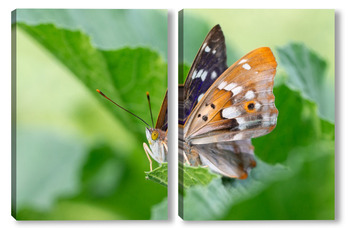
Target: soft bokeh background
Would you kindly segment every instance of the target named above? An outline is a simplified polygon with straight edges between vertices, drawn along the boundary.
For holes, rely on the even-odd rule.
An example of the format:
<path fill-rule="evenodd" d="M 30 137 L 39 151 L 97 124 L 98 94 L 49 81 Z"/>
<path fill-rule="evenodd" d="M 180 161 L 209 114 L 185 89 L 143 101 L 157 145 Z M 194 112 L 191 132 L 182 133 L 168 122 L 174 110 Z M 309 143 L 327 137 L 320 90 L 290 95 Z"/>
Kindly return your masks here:
<path fill-rule="evenodd" d="M 258 164 L 246 180 L 237 180 L 215 179 L 207 186 L 197 186 L 186 189 L 180 205 L 180 211 L 186 220 L 226 220 L 307 219 L 334 219 L 334 119 L 335 115 L 334 90 L 334 59 L 335 33 L 334 10 L 248 10 L 224 9 L 220 10 L 202 9 L 185 9 L 183 13 L 184 77 L 207 33 L 215 24 L 220 24 L 225 36 L 227 51 L 227 61 L 228 67 L 245 54 L 259 47 L 266 46 L 271 48 L 278 62 L 274 91 L 279 115 L 276 128 L 268 135 L 253 139 Z M 180 83 L 185 79 L 180 77 Z"/>
<path fill-rule="evenodd" d="M 289 42 L 301 42 L 318 53 L 321 57 L 325 59 L 329 65 L 328 73 L 334 82 L 334 52 L 335 40 L 334 31 L 335 27 L 334 10 L 318 10 L 300 9 L 296 10 L 288 9 L 284 10 L 270 9 L 224 9 L 220 10 L 206 9 L 201 10 L 193 9 L 184 10 L 185 20 L 188 30 L 195 29 L 195 23 L 199 21 L 207 22 L 209 29 L 219 23 L 224 32 L 226 43 L 229 47 L 237 52 L 237 57 L 240 57 L 257 47 L 268 46 L 274 50 L 277 46 L 281 46 L 285 45 Z M 185 56 L 185 61 L 191 63 L 193 57 L 188 52 Z M 233 53 L 228 51 L 228 65 L 232 64 Z M 198 34 L 188 33 L 188 36 L 201 36 L 202 30 Z M 196 47 L 188 47 L 191 51 L 196 49 Z"/>
<path fill-rule="evenodd" d="M 141 143 L 147 140 L 144 135 L 145 125 L 110 103 L 94 90 L 98 88 L 125 107 L 136 113 L 150 123 L 146 92 L 150 90 L 154 116 L 157 116 L 167 85 L 167 11 L 163 10 L 31 10 L 16 10 L 12 16 L 13 21 L 18 22 L 18 26 L 13 25 L 13 31 L 16 36 L 16 74 L 15 81 L 17 86 L 16 103 L 16 144 L 15 170 L 13 180 L 17 182 L 12 195 L 15 199 L 12 209 L 16 219 L 31 220 L 53 219 L 57 220 L 74 219 L 144 219 L 157 218 L 152 212 L 155 205 L 166 202 L 167 188 L 146 179 L 144 171 L 149 171 L 149 164 Z"/>

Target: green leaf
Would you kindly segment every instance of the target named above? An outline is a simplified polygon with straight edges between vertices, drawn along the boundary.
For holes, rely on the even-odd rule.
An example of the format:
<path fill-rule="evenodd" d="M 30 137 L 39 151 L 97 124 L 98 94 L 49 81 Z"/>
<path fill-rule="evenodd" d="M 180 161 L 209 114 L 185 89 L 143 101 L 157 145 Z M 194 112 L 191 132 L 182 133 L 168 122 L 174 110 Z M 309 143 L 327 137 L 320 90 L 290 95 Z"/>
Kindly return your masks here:
<path fill-rule="evenodd" d="M 251 172 L 249 177 L 245 180 L 224 179 L 216 178 L 207 186 L 199 185 L 192 187 L 186 191 L 186 195 L 183 199 L 183 208 L 180 214 L 184 220 L 214 220 L 222 218 L 229 210 L 232 206 L 253 196 L 258 194 L 272 183 L 283 178 L 285 178 L 290 174 L 290 170 L 284 166 L 280 165 L 276 165 L 272 166 L 258 160 L 258 166 Z"/>
<path fill-rule="evenodd" d="M 312 51 L 308 49 L 304 44 L 292 43 L 277 49 L 279 62 L 286 71 L 288 75 L 287 84 L 290 88 L 301 92 L 303 97 L 317 103 L 320 116 L 334 123 L 334 104 L 335 106 L 334 98 L 334 76 L 327 77 L 326 70 L 327 65 L 325 61 Z"/>
<path fill-rule="evenodd" d="M 168 218 L 168 198 L 164 198 L 163 201 L 156 205 L 152 207 L 151 220 L 167 220 Z"/>
<path fill-rule="evenodd" d="M 146 179 L 148 179 L 165 186 L 167 186 L 168 182 L 168 164 L 166 163 L 162 163 L 160 166 L 155 169 L 151 171 L 145 172 L 146 174 Z"/>
<path fill-rule="evenodd" d="M 146 48 L 140 48 L 134 49 L 126 48 L 115 51 L 104 51 L 94 48 L 90 42 L 90 38 L 80 32 L 57 28 L 53 25 L 46 25 L 30 26 L 20 23 L 19 27 L 23 29 L 34 37 L 71 71 L 95 95 L 97 99 L 103 100 L 106 106 L 118 120 L 123 119 L 122 124 L 133 133 L 137 134 L 140 139 L 144 134 L 144 129 L 139 126 L 143 124 L 134 117 L 127 113 L 117 108 L 108 101 L 102 98 L 95 90 L 98 89 L 127 109 L 139 115 L 145 120 L 149 119 L 148 112 L 144 112 L 148 109 L 146 94 L 147 90 L 150 93 L 153 112 L 158 113 L 166 91 L 166 84 L 167 66 L 158 54 Z M 140 113 L 148 114 L 143 117 Z"/>
<path fill-rule="evenodd" d="M 315 141 L 328 138 L 334 140 L 334 125 L 325 120 L 321 119 L 318 115 L 317 111 L 317 107 L 315 103 L 303 98 L 300 92 L 292 90 L 287 86 L 282 84 L 274 89 L 276 107 L 279 111 L 276 128 L 269 134 L 252 140 L 253 144 L 255 147 L 255 154 L 265 161 L 271 163 L 284 162 L 293 148 L 301 146 L 306 146 Z"/>
<path fill-rule="evenodd" d="M 195 167 L 184 165 L 179 163 L 179 182 L 180 188 L 188 188 L 192 186 L 199 185 L 205 185 L 209 184 L 212 180 L 219 177 L 219 175 L 212 173 L 208 168 L 200 167 Z"/>
<path fill-rule="evenodd" d="M 162 58 L 167 59 L 167 10 L 143 10 L 103 9 L 17 9 L 13 14 L 12 22 L 18 22 L 33 26 L 41 24 L 55 24 L 57 27 L 68 30 L 78 30 L 90 37 L 92 45 L 99 49 L 106 50 L 111 50 L 120 49 L 126 47 L 147 47 L 161 54 Z"/>
<path fill-rule="evenodd" d="M 74 103 L 69 98 L 63 101 L 68 104 L 72 103 L 68 112 L 73 119 L 90 131 L 90 136 L 94 141 L 84 140 L 85 154 L 91 153 L 87 159 L 75 159 L 74 155 L 67 156 L 65 160 L 73 162 L 82 175 L 73 182 L 79 191 L 72 196 L 69 191 L 65 191 L 65 185 L 59 186 L 56 191 L 65 194 L 53 194 L 52 198 L 42 197 L 46 205 L 54 206 L 51 210 L 39 211 L 33 202 L 35 198 L 18 212 L 20 219 L 61 219 L 86 218 L 86 213 L 97 211 L 96 219 L 150 219 L 152 206 L 160 202 L 167 194 L 166 188 L 152 182 L 145 180 L 143 173 L 148 167 L 147 160 L 142 149 L 142 142 L 145 138 L 143 124 L 137 119 L 117 108 L 98 94 L 95 90 L 99 89 L 124 107 L 137 114 L 150 123 L 147 100 L 145 95 L 146 91 L 150 91 L 153 113 L 158 112 L 166 90 L 167 65 L 161 55 L 147 47 L 127 47 L 117 50 L 102 50 L 93 45 L 93 40 L 83 32 L 67 29 L 51 24 L 41 24 L 33 26 L 23 23 L 19 23 L 13 28 L 27 33 L 46 49 L 45 55 L 46 59 L 54 55 L 60 68 L 67 69 L 74 74 L 66 74 L 73 77 L 73 82 L 81 82 L 80 89 L 86 87 L 88 91 L 85 102 Z M 117 131 L 125 140 L 123 146 L 106 146 L 104 136 L 90 127 L 106 122 L 102 120 L 98 120 L 106 116 L 115 116 L 115 122 L 119 123 Z M 105 111 L 98 104 L 89 109 L 80 108 L 93 102 L 105 105 Z M 50 93 L 42 88 L 43 94 L 48 94 L 56 99 L 61 99 L 60 95 Z M 61 87 L 61 93 L 65 93 L 65 86 L 59 77 L 57 81 Z M 99 128 L 112 133 L 110 125 Z M 71 177 L 76 174 L 75 170 L 68 167 L 67 171 L 72 171 Z M 53 77 L 50 73 L 43 74 L 49 80 Z M 32 159 L 34 166 L 39 168 L 39 163 Z M 109 136 L 120 141 L 114 134 Z M 45 61 L 42 61 L 42 68 L 45 69 Z M 79 107 L 71 108 L 76 103 Z M 87 109 L 89 113 L 82 115 Z M 75 87 L 69 84 L 67 88 Z M 102 112 L 107 115 L 97 115 Z M 67 129 L 76 132 L 74 128 Z M 64 151 L 73 151 L 69 148 Z M 95 145 L 96 141 L 102 143 Z M 35 82 L 40 85 L 40 80 Z M 62 124 L 63 130 L 66 126 Z M 96 118 L 86 118 L 92 116 Z M 37 147 L 36 143 L 33 148 Z"/>
<path fill-rule="evenodd" d="M 334 196 L 335 192 L 334 183 L 334 141 L 325 141 L 317 141 L 308 146 L 296 148 L 292 150 L 286 164 L 292 173 L 289 177 L 273 183 L 260 194 L 254 196 L 233 206 L 225 217 L 221 219 L 258 220 L 274 220 L 279 219 L 308 220 L 315 219 L 319 220 L 334 219 Z"/>

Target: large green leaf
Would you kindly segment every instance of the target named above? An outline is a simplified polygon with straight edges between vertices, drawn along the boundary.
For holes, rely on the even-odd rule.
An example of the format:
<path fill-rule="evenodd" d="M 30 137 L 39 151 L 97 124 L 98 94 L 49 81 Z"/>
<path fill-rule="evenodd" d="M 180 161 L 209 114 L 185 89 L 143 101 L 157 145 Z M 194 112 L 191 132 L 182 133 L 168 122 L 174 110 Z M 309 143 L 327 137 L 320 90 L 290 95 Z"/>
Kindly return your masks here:
<path fill-rule="evenodd" d="M 187 190 L 185 196 L 183 196 L 183 206 L 180 210 L 180 215 L 186 220 L 214 220 L 219 219 L 226 215 L 231 207 L 258 194 L 275 181 L 288 177 L 290 174 L 290 170 L 284 166 L 280 165 L 271 166 L 259 160 L 258 161 L 258 166 L 250 173 L 250 177 L 245 180 L 237 180 L 216 178 L 207 185 L 206 186 L 200 185 L 195 186 Z"/>
<path fill-rule="evenodd" d="M 44 9 L 17 9 L 13 14 L 12 22 L 19 22 L 34 26 L 42 24 L 55 24 L 57 27 L 69 30 L 79 30 L 91 38 L 92 45 L 97 48 L 105 50 L 114 50 L 126 47 L 148 47 L 160 53 L 163 59 L 167 59 L 167 10 L 148 10 L 98 9 Z"/>
<path fill-rule="evenodd" d="M 291 175 L 289 177 L 273 183 L 261 193 L 252 197 L 233 206 L 227 214 L 221 219 L 266 220 L 278 220 L 282 219 L 305 220 L 317 219 L 318 220 L 326 220 L 335 218 L 334 195 L 335 197 L 334 180 L 334 141 L 323 140 L 325 141 L 316 141 L 311 145 L 304 147 L 297 147 L 292 150 L 286 163 L 291 171 Z"/>
<path fill-rule="evenodd" d="M 275 103 L 279 113 L 276 128 L 269 134 L 265 136 L 253 139 L 253 144 L 255 147 L 255 154 L 259 156 L 262 160 L 272 163 L 280 162 L 284 162 L 293 148 L 300 146 L 306 146 L 308 145 L 316 140 L 327 139 L 334 140 L 334 125 L 322 119 L 318 116 L 317 107 L 315 103 L 303 98 L 300 92 L 296 92 L 285 85 L 281 85 L 273 89 L 276 98 Z"/>
<path fill-rule="evenodd" d="M 81 31 L 64 29 L 60 26 L 49 24 L 30 25 L 23 23 L 18 23 L 14 29 L 26 32 L 40 44 L 56 59 L 57 65 L 70 71 L 72 78 L 88 91 L 89 99 L 70 109 L 70 120 L 82 125 L 81 128 L 90 132 L 90 137 L 83 140 L 85 156 L 76 160 L 72 153 L 63 158 L 72 162 L 61 167 L 72 172 L 71 176 L 81 173 L 76 180 L 67 179 L 66 183 L 57 177 L 59 187 L 51 195 L 50 188 L 44 188 L 38 193 L 49 196 L 40 198 L 45 201 L 46 211 L 42 211 L 39 207 L 34 207 L 36 199 L 30 200 L 31 194 L 26 194 L 27 201 L 18 201 L 26 203 L 24 207 L 19 208 L 17 219 L 150 219 L 152 206 L 158 204 L 166 195 L 166 188 L 145 179 L 144 172 L 148 167 L 148 162 L 142 148 L 142 142 L 145 138 L 144 133 L 144 125 L 137 119 L 118 109 L 98 94 L 95 90 L 99 89 L 123 106 L 136 113 L 150 123 L 147 100 L 145 91 L 150 91 L 153 113 L 158 112 L 166 90 L 166 82 L 167 66 L 162 57 L 151 48 L 134 45 L 117 50 L 102 50 L 91 44 L 91 38 Z M 122 146 L 112 147 L 105 144 L 106 139 L 101 136 L 94 126 L 106 123 L 104 119 L 107 115 L 98 115 L 104 110 L 92 110 L 97 106 L 92 104 L 91 109 L 81 107 L 97 101 L 105 105 L 105 113 L 110 112 L 115 118 L 115 122 L 119 123 L 117 131 L 125 141 Z M 49 94 L 54 98 L 61 102 L 61 96 L 41 88 L 41 96 Z M 57 87 L 73 89 L 71 85 L 66 85 L 62 74 L 62 81 L 57 80 Z M 33 170 L 40 171 L 41 164 L 31 158 Z M 113 125 L 107 125 L 98 129 L 111 133 L 109 129 Z M 43 150 L 36 144 L 31 147 L 40 149 L 37 154 L 42 154 Z M 41 58 L 42 68 L 46 67 L 46 60 Z M 49 80 L 54 77 L 49 73 L 44 74 Z M 56 174 L 60 177 L 65 173 L 58 170 Z M 68 98 L 63 102 L 70 104 L 72 100 Z M 57 146 L 58 150 L 65 145 L 64 141 L 61 147 Z M 40 85 L 40 81 L 36 81 L 36 86 Z M 28 63 L 35 61 L 34 57 Z M 58 157 L 61 151 L 56 151 Z M 66 93 L 63 88 L 61 93 Z M 109 135 L 112 138 L 118 136 Z M 72 151 L 69 147 L 66 151 Z M 32 103 L 36 105 L 36 100 Z M 120 137 L 115 140 L 120 141 Z"/>
<path fill-rule="evenodd" d="M 166 90 L 166 85 L 165 81 L 167 73 L 167 66 L 158 54 L 145 48 L 141 48 L 133 49 L 127 48 L 115 51 L 104 51 L 97 49 L 91 45 L 90 38 L 80 32 L 57 28 L 53 25 L 47 25 L 29 26 L 25 24 L 19 24 L 20 27 L 30 34 L 36 39 L 54 55 L 83 83 L 87 86 L 89 90 L 99 96 L 101 96 L 94 90 L 99 89 L 124 107 L 137 114 L 141 115 L 142 119 L 149 120 L 146 92 L 150 91 L 153 112 L 158 113 Z M 141 122 L 135 121 L 134 117 L 118 109 L 106 100 L 103 101 L 107 108 L 111 110 L 118 120 L 124 119 L 123 123 L 126 128 L 142 136 L 144 131 L 140 125 Z M 100 97 L 97 99 L 104 100 Z M 146 113 L 142 115 L 139 113 Z"/>
<path fill-rule="evenodd" d="M 302 93 L 303 97 L 317 103 L 320 116 L 334 123 L 335 110 L 334 109 L 335 102 L 334 89 L 334 76 L 327 76 L 326 71 L 327 63 L 315 53 L 302 44 L 296 43 L 292 43 L 277 49 L 280 64 L 286 71 L 288 75 L 287 83 L 289 87 Z"/>

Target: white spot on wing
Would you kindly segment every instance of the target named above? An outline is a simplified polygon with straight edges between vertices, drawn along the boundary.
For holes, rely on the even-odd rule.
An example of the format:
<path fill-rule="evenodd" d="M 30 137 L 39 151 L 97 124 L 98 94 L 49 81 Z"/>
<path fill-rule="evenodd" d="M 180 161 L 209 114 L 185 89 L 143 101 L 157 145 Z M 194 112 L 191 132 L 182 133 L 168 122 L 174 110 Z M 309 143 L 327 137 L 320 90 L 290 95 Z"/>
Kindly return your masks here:
<path fill-rule="evenodd" d="M 221 83 L 218 87 L 220 90 L 224 88 L 227 84 L 227 83 L 228 82 L 225 81 L 221 82 Z"/>
<path fill-rule="evenodd" d="M 204 81 L 205 80 L 208 73 L 209 72 L 205 71 L 200 75 L 202 76 L 200 76 L 202 81 Z"/>
<path fill-rule="evenodd" d="M 197 100 L 199 102 L 202 98 L 204 95 L 204 93 L 203 93 L 201 94 L 200 94 Z"/>
<path fill-rule="evenodd" d="M 201 69 L 200 71 L 199 69 L 198 75 L 197 73 L 196 78 L 198 77 L 202 77 L 201 76 L 203 72 L 203 69 Z"/>
<path fill-rule="evenodd" d="M 196 78 L 197 72 L 197 70 L 195 70 L 192 75 L 192 79 Z"/>
<path fill-rule="evenodd" d="M 274 126 L 277 122 L 277 114 L 273 114 L 271 117 L 271 122 Z"/>
<path fill-rule="evenodd" d="M 244 133 L 241 132 L 241 133 L 236 134 L 233 138 L 233 140 L 242 140 L 244 137 Z"/>
<path fill-rule="evenodd" d="M 232 94 L 233 92 L 233 96 L 237 95 L 238 94 L 243 90 L 242 86 L 239 86 L 231 90 Z"/>
<path fill-rule="evenodd" d="M 236 117 L 240 115 L 241 113 L 237 108 L 233 107 L 229 107 L 222 110 L 222 117 L 223 117 L 227 119 L 231 119 Z"/>
<path fill-rule="evenodd" d="M 255 109 L 258 110 L 261 106 L 262 105 L 258 102 L 255 102 Z"/>
<path fill-rule="evenodd" d="M 245 98 L 248 100 L 250 100 L 256 97 L 255 96 L 255 95 L 253 91 L 251 90 L 247 91 L 247 93 L 245 94 Z"/>
<path fill-rule="evenodd" d="M 238 64 L 241 64 L 247 62 L 247 60 L 246 59 L 242 59 Z"/>
<path fill-rule="evenodd" d="M 205 52 L 209 52 L 211 50 L 209 46 L 205 47 Z"/>
<path fill-rule="evenodd" d="M 244 63 L 242 67 L 247 70 L 250 70 L 251 68 L 251 66 L 247 63 L 245 63 L 245 65 Z"/>
<path fill-rule="evenodd" d="M 265 114 L 262 116 L 263 118 L 262 117 L 263 121 L 269 121 L 270 120 L 270 116 L 267 114 Z"/>
<path fill-rule="evenodd" d="M 214 70 L 211 74 L 211 78 L 212 80 L 216 78 L 217 76 L 217 74 Z"/>
<path fill-rule="evenodd" d="M 244 117 L 239 117 L 241 118 L 236 118 L 236 122 L 237 120 L 239 130 L 244 130 L 246 128 L 246 124 L 244 123 L 248 123 L 247 122 Z"/>
<path fill-rule="evenodd" d="M 265 114 L 264 116 L 263 114 L 263 119 L 262 119 L 263 121 L 262 126 L 264 127 L 268 127 L 274 125 L 276 125 L 277 121 L 277 114 L 274 114 L 270 116 L 269 114 Z"/>
<path fill-rule="evenodd" d="M 245 117 L 239 117 L 241 118 L 236 118 L 237 123 L 240 125 L 246 122 L 247 121 L 243 118 Z"/>
<path fill-rule="evenodd" d="M 203 50 L 207 45 L 207 43 L 204 43 L 202 47 Z"/>
<path fill-rule="evenodd" d="M 227 85 L 224 89 L 228 91 L 231 90 L 237 86 L 237 84 L 233 83 L 231 83 Z"/>
<path fill-rule="evenodd" d="M 215 48 L 212 52 L 214 55 L 216 52 Z"/>

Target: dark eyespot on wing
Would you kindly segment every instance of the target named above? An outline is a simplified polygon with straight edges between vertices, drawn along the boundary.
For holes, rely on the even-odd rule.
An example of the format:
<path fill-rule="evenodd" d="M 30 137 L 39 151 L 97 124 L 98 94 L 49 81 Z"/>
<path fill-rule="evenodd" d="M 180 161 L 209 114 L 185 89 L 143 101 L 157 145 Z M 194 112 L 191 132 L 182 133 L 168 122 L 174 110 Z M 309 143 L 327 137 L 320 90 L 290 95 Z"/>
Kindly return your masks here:
<path fill-rule="evenodd" d="M 248 103 L 248 108 L 249 110 L 253 110 L 255 106 L 254 103 L 250 103 L 249 105 Z"/>
<path fill-rule="evenodd" d="M 236 119 L 234 119 L 236 118 L 232 119 L 231 124 L 231 129 L 234 129 L 238 127 L 239 125 Z"/>
<path fill-rule="evenodd" d="M 203 118 L 202 119 L 205 121 L 209 120 L 207 119 L 209 118 L 205 115 L 201 117 Z"/>

